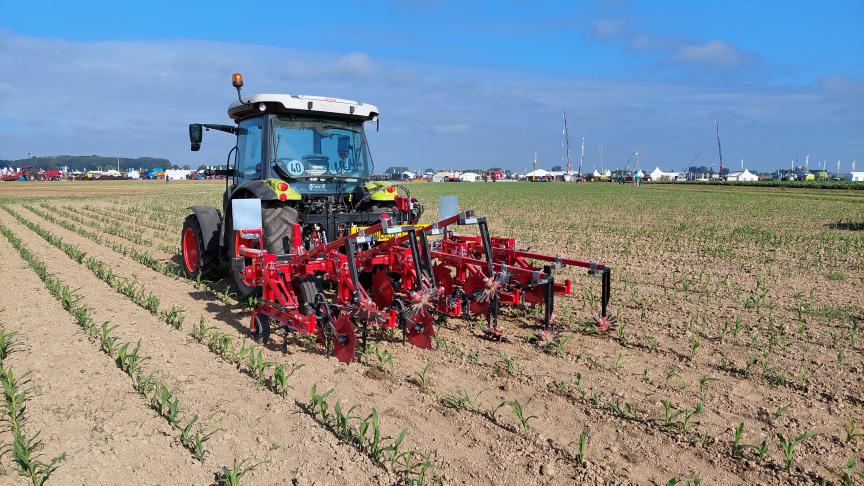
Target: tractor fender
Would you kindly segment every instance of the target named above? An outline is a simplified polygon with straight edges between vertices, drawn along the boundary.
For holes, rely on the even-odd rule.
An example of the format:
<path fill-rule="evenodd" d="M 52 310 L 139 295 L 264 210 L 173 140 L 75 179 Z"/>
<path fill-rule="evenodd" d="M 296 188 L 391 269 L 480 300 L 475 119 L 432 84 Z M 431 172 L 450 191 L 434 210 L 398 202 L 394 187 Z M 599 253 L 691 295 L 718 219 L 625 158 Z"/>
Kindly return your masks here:
<path fill-rule="evenodd" d="M 234 199 L 240 194 L 249 194 L 253 197 L 263 201 L 272 200 L 278 200 L 278 196 L 271 186 L 266 181 L 260 180 L 252 180 L 236 188 L 231 198 Z M 243 197 L 249 197 L 244 195 Z"/>
<path fill-rule="evenodd" d="M 222 215 L 215 207 L 198 205 L 187 208 L 193 212 L 197 219 L 201 228 L 204 240 L 203 245 L 207 252 L 212 252 L 213 255 L 220 255 L 220 232 L 222 224 Z"/>

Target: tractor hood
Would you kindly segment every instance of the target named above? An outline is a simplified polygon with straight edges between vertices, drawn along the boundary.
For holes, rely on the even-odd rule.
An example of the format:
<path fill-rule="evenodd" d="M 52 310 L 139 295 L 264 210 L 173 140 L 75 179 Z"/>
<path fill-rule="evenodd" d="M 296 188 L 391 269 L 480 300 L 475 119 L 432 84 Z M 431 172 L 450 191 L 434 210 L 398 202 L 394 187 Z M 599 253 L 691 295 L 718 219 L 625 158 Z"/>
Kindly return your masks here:
<path fill-rule="evenodd" d="M 228 116 L 236 121 L 251 115 L 264 112 L 294 114 L 311 114 L 365 121 L 374 120 L 378 115 L 378 108 L 373 105 L 355 101 L 335 98 L 299 95 L 277 94 L 255 94 L 245 99 L 243 103 L 236 101 L 231 104 L 228 109 Z"/>

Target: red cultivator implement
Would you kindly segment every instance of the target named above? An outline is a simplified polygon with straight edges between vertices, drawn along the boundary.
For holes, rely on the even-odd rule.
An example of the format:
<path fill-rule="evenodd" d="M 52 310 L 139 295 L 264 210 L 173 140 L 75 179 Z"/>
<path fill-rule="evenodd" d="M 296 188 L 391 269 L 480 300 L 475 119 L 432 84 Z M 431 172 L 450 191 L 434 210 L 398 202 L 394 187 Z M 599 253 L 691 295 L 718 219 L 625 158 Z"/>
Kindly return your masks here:
<path fill-rule="evenodd" d="M 602 282 L 600 314 L 595 319 L 598 329 L 605 333 L 614 323 L 606 313 L 610 296 L 611 268 L 604 264 L 544 255 L 520 250 L 515 239 L 491 237 L 485 219 L 474 216 L 473 211 L 465 211 L 428 225 L 397 225 L 384 216 L 378 224 L 363 228 L 353 228 L 353 234 L 306 249 L 299 235 L 301 225 L 296 225 L 293 252 L 279 256 L 265 251 L 262 231 L 258 229 L 237 231 L 240 271 L 246 285 L 261 288 L 261 298 L 252 315 L 251 335 L 259 341 L 267 341 L 272 327 L 282 327 L 287 332 L 314 334 L 333 356 L 346 363 L 354 359 L 358 337 L 364 347 L 371 327 L 401 331 L 404 340 L 419 348 L 430 348 L 435 334 L 435 317 L 485 317 L 487 324 L 484 334 L 495 339 L 503 338 L 497 319 L 502 306 L 544 306 L 542 330 L 555 333 L 553 313 L 555 296 L 571 294 L 571 280 L 555 281 L 554 270 L 567 266 L 587 268 L 590 275 L 600 276 Z M 455 227 L 476 225 L 478 234 L 470 236 L 456 234 Z"/>

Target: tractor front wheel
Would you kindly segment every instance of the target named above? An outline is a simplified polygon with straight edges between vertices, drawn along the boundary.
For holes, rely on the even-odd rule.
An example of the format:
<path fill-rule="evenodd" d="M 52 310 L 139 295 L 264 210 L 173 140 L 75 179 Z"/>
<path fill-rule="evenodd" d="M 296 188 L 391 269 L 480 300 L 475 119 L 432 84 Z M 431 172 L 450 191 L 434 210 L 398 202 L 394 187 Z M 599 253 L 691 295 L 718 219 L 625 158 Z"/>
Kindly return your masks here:
<path fill-rule="evenodd" d="M 181 235 L 181 245 L 183 269 L 186 276 L 192 279 L 211 277 L 217 273 L 218 269 L 218 258 L 206 250 L 204 238 L 201 226 L 196 216 L 193 214 L 186 217 Z"/>

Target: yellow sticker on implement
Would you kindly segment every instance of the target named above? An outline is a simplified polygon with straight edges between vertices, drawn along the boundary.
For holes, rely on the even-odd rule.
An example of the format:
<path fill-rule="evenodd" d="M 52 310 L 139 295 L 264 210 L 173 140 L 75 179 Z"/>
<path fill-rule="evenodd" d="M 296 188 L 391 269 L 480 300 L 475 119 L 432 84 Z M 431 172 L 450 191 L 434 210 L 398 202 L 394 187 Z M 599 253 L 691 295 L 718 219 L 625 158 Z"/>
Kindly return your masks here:
<path fill-rule="evenodd" d="M 380 231 L 368 236 L 374 237 L 378 241 L 386 241 L 391 239 L 395 237 L 407 235 L 403 232 L 391 234 L 382 234 Z M 352 235 L 356 234 L 370 226 L 352 226 L 350 230 L 350 234 Z M 413 224 L 415 230 L 419 231 L 424 229 L 428 226 L 424 224 Z M 405 225 L 398 225 L 401 226 L 407 226 Z"/>

